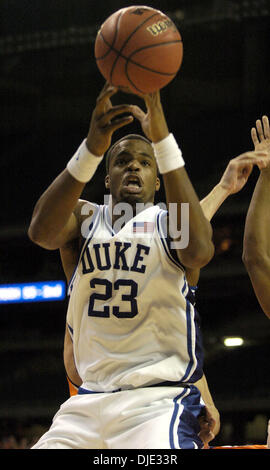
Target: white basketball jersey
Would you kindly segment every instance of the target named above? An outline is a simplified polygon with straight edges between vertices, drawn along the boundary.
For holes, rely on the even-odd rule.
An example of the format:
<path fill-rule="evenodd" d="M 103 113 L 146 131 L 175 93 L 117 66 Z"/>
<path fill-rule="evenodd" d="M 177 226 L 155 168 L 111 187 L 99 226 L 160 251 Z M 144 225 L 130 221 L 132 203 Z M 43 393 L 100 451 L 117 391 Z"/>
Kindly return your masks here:
<path fill-rule="evenodd" d="M 179 382 L 194 382 L 202 376 L 202 352 L 198 322 L 198 314 L 187 297 L 190 292 L 183 267 L 170 253 L 167 239 L 164 233 L 164 222 L 167 214 L 157 206 L 149 207 L 130 220 L 122 229 L 115 233 L 110 222 L 108 206 L 97 206 L 88 236 L 82 248 L 77 268 L 70 283 L 70 298 L 67 316 L 67 320 L 73 341 L 75 362 L 83 383 L 82 387 L 94 391 L 109 391 L 129 389 L 161 383 L 166 381 Z"/>

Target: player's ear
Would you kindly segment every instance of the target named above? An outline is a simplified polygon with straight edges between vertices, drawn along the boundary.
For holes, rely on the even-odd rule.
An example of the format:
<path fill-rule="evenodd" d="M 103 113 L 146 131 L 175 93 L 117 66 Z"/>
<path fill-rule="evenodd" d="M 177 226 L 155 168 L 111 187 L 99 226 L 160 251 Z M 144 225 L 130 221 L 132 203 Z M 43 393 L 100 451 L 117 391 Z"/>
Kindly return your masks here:
<path fill-rule="evenodd" d="M 157 191 L 159 191 L 160 187 L 160 180 L 157 176 L 155 189 Z"/>
<path fill-rule="evenodd" d="M 105 185 L 106 189 L 109 189 L 110 187 L 110 179 L 109 175 L 106 175 L 105 180 Z"/>

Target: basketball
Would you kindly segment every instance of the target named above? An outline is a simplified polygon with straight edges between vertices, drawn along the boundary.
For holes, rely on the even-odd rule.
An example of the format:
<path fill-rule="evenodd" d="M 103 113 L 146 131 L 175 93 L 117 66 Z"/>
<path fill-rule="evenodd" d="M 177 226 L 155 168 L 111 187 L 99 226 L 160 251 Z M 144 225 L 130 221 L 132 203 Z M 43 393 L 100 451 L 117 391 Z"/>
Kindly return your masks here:
<path fill-rule="evenodd" d="M 111 84 L 125 91 L 137 94 L 147 94 L 161 89 L 174 79 L 181 66 L 183 57 L 183 45 L 180 33 L 171 19 L 160 11 L 146 6 L 131 6 L 117 11 L 104 22 L 98 31 L 95 42 L 95 57 L 98 68 L 105 79 Z"/>

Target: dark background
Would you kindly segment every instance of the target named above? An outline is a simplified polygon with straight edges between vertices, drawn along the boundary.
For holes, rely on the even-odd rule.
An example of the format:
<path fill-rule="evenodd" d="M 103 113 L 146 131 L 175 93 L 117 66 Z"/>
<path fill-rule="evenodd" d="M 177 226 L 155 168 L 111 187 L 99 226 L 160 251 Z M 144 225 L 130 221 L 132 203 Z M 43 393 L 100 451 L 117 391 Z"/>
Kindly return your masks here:
<path fill-rule="evenodd" d="M 30 282 L 42 280 L 64 279 L 58 252 L 46 251 L 32 244 L 26 234 L 34 205 L 40 195 L 63 168 L 87 133 L 92 108 L 104 82 L 94 61 L 94 41 L 98 28 L 107 17 L 119 8 L 143 2 L 75 0 L 1 0 L 0 5 L 0 39 L 1 155 L 0 164 L 2 209 L 0 231 L 0 283 Z M 169 128 L 175 134 L 183 152 L 188 173 L 200 198 L 204 197 L 219 180 L 230 158 L 253 148 L 249 130 L 264 113 L 270 115 L 270 1 L 169 0 L 144 3 L 166 12 L 180 29 L 184 45 L 184 60 L 179 74 L 161 93 Z M 270 412 L 269 394 L 270 376 L 268 371 L 270 324 L 258 304 L 242 262 L 242 245 L 245 216 L 258 175 L 256 168 L 244 189 L 226 201 L 213 220 L 216 256 L 201 273 L 197 306 L 201 315 L 205 349 L 205 370 L 213 397 L 221 415 L 221 433 L 213 442 L 217 445 L 228 445 L 266 442 L 266 427 Z M 62 359 L 63 342 L 67 301 L 34 303 L 1 306 L 0 321 L 1 334 L 0 347 L 0 437 L 26 435 L 31 424 L 38 434 L 40 425 L 47 427 L 59 405 L 69 396 Z M 103 203 L 104 166 L 102 164 L 83 197 Z M 240 335 L 246 340 L 243 347 L 230 349 L 223 347 L 223 338 L 228 335 Z M 158 201 L 165 199 L 162 190 Z M 135 126 L 128 131 L 138 131 Z"/>

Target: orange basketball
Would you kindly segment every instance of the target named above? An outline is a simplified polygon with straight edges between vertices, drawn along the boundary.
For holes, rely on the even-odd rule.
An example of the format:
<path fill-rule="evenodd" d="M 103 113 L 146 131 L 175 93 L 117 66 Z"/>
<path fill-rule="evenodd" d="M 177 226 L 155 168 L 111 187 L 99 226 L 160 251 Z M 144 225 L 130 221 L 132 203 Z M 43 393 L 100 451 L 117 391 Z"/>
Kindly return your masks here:
<path fill-rule="evenodd" d="M 116 11 L 104 22 L 98 32 L 95 43 L 95 57 L 98 68 L 106 80 L 113 85 L 136 94 L 144 94 L 156 91 L 164 87 L 174 78 L 181 66 L 183 57 L 183 45 L 181 35 L 172 21 L 160 11 L 146 6 L 133 6 Z"/>

